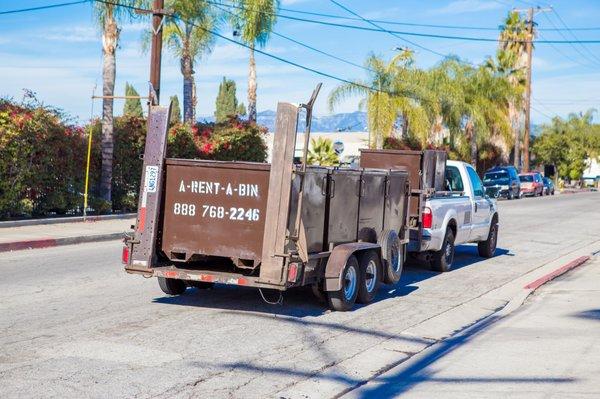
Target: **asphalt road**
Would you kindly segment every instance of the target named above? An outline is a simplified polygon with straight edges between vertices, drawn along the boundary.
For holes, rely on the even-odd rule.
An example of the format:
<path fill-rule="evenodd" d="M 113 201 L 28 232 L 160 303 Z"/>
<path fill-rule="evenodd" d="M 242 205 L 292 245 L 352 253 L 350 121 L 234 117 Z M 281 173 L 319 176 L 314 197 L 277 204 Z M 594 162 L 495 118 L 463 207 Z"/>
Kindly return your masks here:
<path fill-rule="evenodd" d="M 568 258 L 584 250 L 600 248 L 600 192 L 500 202 L 500 234 L 498 256 L 487 261 L 476 257 L 476 247 L 466 246 L 458 248 L 456 268 L 449 273 L 437 274 L 415 266 L 405 271 L 401 284 L 382 290 L 375 303 L 344 313 L 329 312 L 304 289 L 286 293 L 282 306 L 266 305 L 254 289 L 223 286 L 207 291 L 191 290 L 179 297 L 164 296 L 155 280 L 125 274 L 120 263 L 120 242 L 108 242 L 4 253 L 0 262 L 0 398 L 31 397 L 161 397 L 252 398 L 333 397 L 350 390 L 455 331 L 463 328 L 503 307 L 509 299 L 485 295 L 533 270 L 560 258 Z"/>
<path fill-rule="evenodd" d="M 487 319 L 443 342 L 430 348 L 347 395 L 343 399 L 416 398 L 452 399 L 457 398 L 523 398 L 529 399 L 600 398 L 600 336 L 597 332 L 600 319 L 600 257 L 594 257 L 583 266 L 549 283 L 536 292 L 516 311 L 492 323 Z"/>

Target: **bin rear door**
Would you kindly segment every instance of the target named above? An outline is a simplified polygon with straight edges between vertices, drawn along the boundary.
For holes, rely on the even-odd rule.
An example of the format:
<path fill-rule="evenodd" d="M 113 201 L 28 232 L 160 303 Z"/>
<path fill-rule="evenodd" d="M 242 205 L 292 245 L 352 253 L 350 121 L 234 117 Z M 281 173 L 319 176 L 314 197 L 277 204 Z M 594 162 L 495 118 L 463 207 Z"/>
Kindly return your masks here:
<path fill-rule="evenodd" d="M 208 255 L 260 261 L 264 228 L 264 216 L 266 208 L 269 180 L 270 165 L 258 163 L 204 161 L 191 160 L 167 159 L 163 230 L 162 237 L 162 251 L 172 260 L 188 260 L 193 255 Z"/>

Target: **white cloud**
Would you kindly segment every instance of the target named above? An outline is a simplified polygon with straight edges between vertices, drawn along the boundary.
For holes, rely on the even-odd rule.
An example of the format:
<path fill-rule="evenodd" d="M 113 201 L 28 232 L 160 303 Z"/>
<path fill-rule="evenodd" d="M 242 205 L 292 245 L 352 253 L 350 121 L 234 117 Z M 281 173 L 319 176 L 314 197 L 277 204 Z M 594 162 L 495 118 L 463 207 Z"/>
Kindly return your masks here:
<path fill-rule="evenodd" d="M 84 42 L 99 42 L 99 36 L 98 32 L 95 28 L 88 26 L 72 26 L 70 27 L 65 27 L 52 29 L 44 33 L 36 34 L 36 38 L 44 40 L 63 42 L 79 43 Z"/>

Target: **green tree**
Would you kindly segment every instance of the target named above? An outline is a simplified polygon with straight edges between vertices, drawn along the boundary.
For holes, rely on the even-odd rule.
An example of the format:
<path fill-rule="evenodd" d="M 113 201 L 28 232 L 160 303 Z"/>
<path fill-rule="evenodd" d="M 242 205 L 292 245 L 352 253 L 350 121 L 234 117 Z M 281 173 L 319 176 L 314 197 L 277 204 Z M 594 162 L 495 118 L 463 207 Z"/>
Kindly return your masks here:
<path fill-rule="evenodd" d="M 423 90 L 412 78 L 417 79 L 418 75 L 410 67 L 410 58 L 407 54 L 396 57 L 387 63 L 383 59 L 372 54 L 366 59 L 365 66 L 368 71 L 368 80 L 354 80 L 349 83 L 344 83 L 335 88 L 330 94 L 328 100 L 330 109 L 333 110 L 336 105 L 349 97 L 358 96 L 362 97 L 358 107 L 367 110 L 368 125 L 371 137 L 370 147 L 381 149 L 385 138 L 391 136 L 398 116 L 403 115 L 406 126 L 428 126 L 427 114 L 420 108 L 420 101 L 426 97 Z"/>
<path fill-rule="evenodd" d="M 315 140 L 313 137 L 311 140 L 311 145 L 308 152 L 308 156 L 307 163 L 313 165 L 330 166 L 334 166 L 339 165 L 339 157 L 334 149 L 332 140 L 323 137 L 319 137 Z"/>
<path fill-rule="evenodd" d="M 139 94 L 132 85 L 126 82 L 125 89 L 125 96 L 137 97 L 139 98 L 126 98 L 123 111 L 123 115 L 132 116 L 143 117 L 143 111 L 140 99 Z"/>
<path fill-rule="evenodd" d="M 247 112 L 246 108 L 243 102 L 241 102 L 240 104 L 239 102 L 236 112 L 238 116 L 246 116 Z"/>
<path fill-rule="evenodd" d="M 114 103 L 113 99 L 108 97 L 114 96 L 114 90 L 116 75 L 116 50 L 118 46 L 119 36 L 118 22 L 123 19 L 132 17 L 130 9 L 124 7 L 120 7 L 114 4 L 94 2 L 94 11 L 96 19 L 102 31 L 102 43 L 103 65 L 102 71 L 103 87 L 102 93 L 105 98 L 103 98 L 102 117 L 102 160 L 101 195 L 104 200 L 111 201 L 112 181 L 113 146 L 113 113 Z M 134 4 L 135 0 L 123 0 L 119 3 L 125 5 Z"/>
<path fill-rule="evenodd" d="M 178 97 L 179 96 L 175 95 L 170 97 L 171 106 L 170 121 L 172 124 L 176 124 L 181 123 L 181 111 L 179 103 Z"/>
<path fill-rule="evenodd" d="M 225 121 L 230 117 L 236 115 L 238 108 L 238 104 L 236 96 L 236 85 L 234 81 L 224 77 L 220 85 L 216 100 L 215 119 L 217 123 Z"/>
<path fill-rule="evenodd" d="M 586 160 L 600 157 L 600 125 L 593 124 L 594 109 L 586 112 L 579 114 L 572 113 L 565 119 L 554 117 L 550 123 L 540 126 L 541 134 L 533 143 L 532 149 L 537 164 L 552 164 L 556 166 L 561 177 L 571 180 L 580 180 L 586 165 Z"/>
<path fill-rule="evenodd" d="M 218 22 L 218 18 L 208 1 L 204 0 L 189 1 L 185 0 L 168 0 L 164 6 L 168 9 L 174 10 L 178 18 L 167 18 L 163 30 L 163 39 L 166 45 L 180 61 L 180 69 L 183 76 L 183 119 L 188 125 L 195 122 L 195 109 L 197 100 L 196 92 L 194 63 L 204 55 L 211 52 L 215 39 L 210 31 L 215 28 Z"/>
<path fill-rule="evenodd" d="M 521 121 L 524 112 L 525 76 L 525 70 L 527 66 L 526 43 L 528 36 L 527 24 L 518 11 L 510 11 L 501 27 L 501 32 L 499 36 L 499 51 L 497 56 L 498 64 L 501 68 L 505 70 L 505 74 L 509 79 L 515 90 L 521 96 L 514 99 L 509 105 L 509 116 L 514 137 L 514 163 L 515 167 L 520 168 L 521 143 L 521 131 L 523 127 Z"/>
<path fill-rule="evenodd" d="M 276 14 L 279 7 L 279 0 L 235 0 L 239 8 L 232 19 L 232 23 L 236 28 L 240 30 L 242 40 L 249 46 L 249 64 L 248 87 L 248 117 L 250 121 L 256 121 L 257 111 L 256 107 L 257 95 L 257 84 L 256 73 L 255 50 L 256 46 L 263 47 L 268 40 L 271 31 L 276 21 Z"/>

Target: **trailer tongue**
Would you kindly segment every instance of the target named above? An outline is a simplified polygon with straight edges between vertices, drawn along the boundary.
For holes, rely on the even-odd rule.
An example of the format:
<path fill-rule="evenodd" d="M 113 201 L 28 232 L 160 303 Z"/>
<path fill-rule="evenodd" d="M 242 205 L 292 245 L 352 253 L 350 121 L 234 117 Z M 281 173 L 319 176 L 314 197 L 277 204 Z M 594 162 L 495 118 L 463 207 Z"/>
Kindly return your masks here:
<path fill-rule="evenodd" d="M 312 107 L 320 85 L 306 105 L 278 104 L 272 164 L 196 160 L 166 159 L 166 139 L 169 111 L 167 107 L 151 106 L 136 230 L 126 243 L 129 254 L 125 268 L 127 272 L 158 277 L 162 290 L 169 294 L 181 294 L 188 285 L 201 287 L 214 282 L 284 290 L 295 286 L 312 285 L 315 290 L 326 293 L 330 307 L 337 310 L 349 310 L 356 301 L 371 302 L 380 284 L 398 282 L 405 254 L 409 189 L 407 172 L 398 170 L 329 168 L 305 165 Z M 307 109 L 305 153 L 301 164 L 294 164 L 298 119 L 301 108 Z"/>

